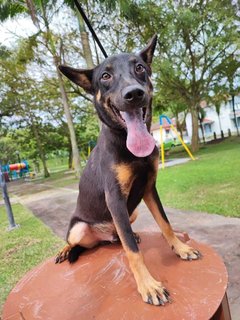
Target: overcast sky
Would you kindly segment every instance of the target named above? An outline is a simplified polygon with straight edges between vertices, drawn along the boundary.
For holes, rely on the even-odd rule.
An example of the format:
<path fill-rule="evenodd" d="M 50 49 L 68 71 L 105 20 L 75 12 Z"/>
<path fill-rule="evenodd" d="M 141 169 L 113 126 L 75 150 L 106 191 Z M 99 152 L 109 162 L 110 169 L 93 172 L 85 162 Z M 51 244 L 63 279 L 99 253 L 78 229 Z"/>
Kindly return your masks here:
<path fill-rule="evenodd" d="M 9 46 L 14 45 L 19 36 L 29 36 L 35 32 L 36 32 L 36 29 L 30 19 L 25 17 L 18 17 L 18 20 L 14 19 L 9 19 L 5 22 L 0 24 L 0 43 L 3 45 Z"/>

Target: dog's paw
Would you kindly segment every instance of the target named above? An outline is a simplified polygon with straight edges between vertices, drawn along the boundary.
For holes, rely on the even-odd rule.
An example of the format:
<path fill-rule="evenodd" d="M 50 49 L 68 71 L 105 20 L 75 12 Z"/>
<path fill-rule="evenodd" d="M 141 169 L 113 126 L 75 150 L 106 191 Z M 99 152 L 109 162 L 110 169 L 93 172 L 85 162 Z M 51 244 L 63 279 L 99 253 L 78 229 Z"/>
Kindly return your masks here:
<path fill-rule="evenodd" d="M 143 301 L 149 304 L 159 306 L 165 305 L 166 303 L 171 302 L 170 295 L 168 291 L 162 286 L 161 282 L 156 281 L 155 279 L 151 278 L 150 282 L 149 279 L 143 283 L 138 287 L 138 291 L 139 291 L 142 297 Z"/>
<path fill-rule="evenodd" d="M 66 245 L 57 255 L 55 259 L 55 263 L 57 264 L 58 262 L 59 264 L 68 259 L 69 251 L 70 253 L 71 247 L 68 245 Z"/>
<path fill-rule="evenodd" d="M 197 250 L 181 242 L 174 246 L 172 246 L 172 249 L 176 254 L 178 256 L 183 260 L 188 260 L 188 261 L 200 259 L 202 257 L 201 253 Z"/>
<path fill-rule="evenodd" d="M 140 237 L 137 233 L 133 232 L 134 237 L 137 244 L 139 244 L 141 242 L 141 238 Z"/>

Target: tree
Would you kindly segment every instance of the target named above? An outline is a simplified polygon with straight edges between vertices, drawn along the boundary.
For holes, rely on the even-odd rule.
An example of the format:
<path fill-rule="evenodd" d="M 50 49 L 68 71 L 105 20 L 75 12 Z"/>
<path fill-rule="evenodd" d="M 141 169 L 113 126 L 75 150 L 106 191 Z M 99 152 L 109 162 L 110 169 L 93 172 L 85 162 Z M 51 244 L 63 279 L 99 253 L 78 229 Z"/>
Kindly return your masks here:
<path fill-rule="evenodd" d="M 19 14 L 24 13 L 26 9 L 24 6 L 24 1 L 16 1 L 0 0 L 0 21 L 4 21 L 8 19 L 8 18 L 12 18 Z"/>
<path fill-rule="evenodd" d="M 61 52 L 57 53 L 57 49 L 55 44 L 54 39 L 53 33 L 50 28 L 49 18 L 53 12 L 53 9 L 56 4 L 56 0 L 51 2 L 43 0 L 37 1 L 27 0 L 26 3 L 23 1 L 19 1 L 20 11 L 28 11 L 34 24 L 38 29 L 43 36 L 44 44 L 51 54 L 52 56 L 53 62 L 57 76 L 61 95 L 62 99 L 62 104 L 64 109 L 70 135 L 73 156 L 74 168 L 77 176 L 79 177 L 82 171 L 79 151 L 78 149 L 76 136 L 71 113 L 68 99 L 61 73 L 58 68 L 61 61 L 60 56 Z M 18 7 L 13 13 L 9 9 L 9 13 L 8 17 L 13 16 L 19 14 Z M 0 15 L 0 21 L 6 19 L 7 15 Z M 11 6 L 14 2 L 9 0 L 9 4 L 8 8 L 11 8 Z M 43 32 L 42 28 L 46 29 Z"/>
<path fill-rule="evenodd" d="M 216 0 L 209 1 L 169 1 L 159 4 L 152 1 L 144 1 L 139 4 L 139 13 L 130 23 L 137 28 L 144 39 L 150 38 L 154 31 L 158 33 L 159 37 L 159 50 L 156 56 L 153 69 L 156 74 L 157 85 L 162 87 L 164 92 L 171 90 L 175 96 L 175 100 L 183 100 L 192 116 L 192 150 L 197 151 L 199 147 L 198 126 L 198 113 L 200 102 L 207 99 L 220 83 L 226 83 L 226 76 L 222 71 L 229 65 L 229 61 L 234 61 L 239 66 L 239 53 L 238 49 L 239 43 L 239 32 L 236 24 L 237 16 L 236 4 L 228 1 L 220 2 Z M 151 19 L 147 18 L 151 15 Z"/>
<path fill-rule="evenodd" d="M 42 161 L 44 170 L 44 176 L 49 178 L 49 174 L 46 163 L 46 154 L 43 145 L 40 132 L 39 123 L 39 119 L 40 117 L 36 111 L 42 108 L 39 105 L 39 101 L 42 97 L 39 100 L 39 92 L 35 87 L 35 83 L 19 70 L 19 65 L 10 61 L 6 60 L 4 65 L 1 69 L 3 75 L 5 75 L 4 79 L 4 83 L 8 86 L 8 90 L 6 91 L 0 104 L 0 106 L 4 105 L 11 105 L 15 116 L 19 117 L 15 121 L 15 127 L 19 123 L 23 123 L 23 126 L 28 126 L 30 129 L 35 139 L 41 161 Z M 13 72 L 14 77 L 10 76 Z"/>
<path fill-rule="evenodd" d="M 49 174 L 46 162 L 46 153 L 50 150 L 49 146 L 54 145 L 50 139 L 51 130 L 56 132 L 57 127 L 49 126 L 55 119 L 48 110 L 55 110 L 54 106 L 58 105 L 56 89 L 52 92 L 49 81 L 44 80 L 38 81 L 37 86 L 35 80 L 30 77 L 27 73 L 26 63 L 32 59 L 32 46 L 30 46 L 30 51 L 21 40 L 20 45 L 12 51 L 8 50 L 8 55 L 0 58 L 0 81 L 3 85 L 4 90 L 1 91 L 0 98 L 0 110 L 6 110 L 11 109 L 14 118 L 12 134 L 14 141 L 19 141 L 19 131 L 15 129 L 19 127 L 26 128 L 23 132 L 25 133 L 25 137 L 28 142 L 33 148 L 27 147 L 32 151 L 27 155 L 34 157 L 39 156 L 42 162 L 44 171 L 44 176 L 48 178 Z M 9 117 L 7 125 L 8 123 L 9 130 L 11 127 L 11 118 Z M 24 51 L 24 57 L 22 58 L 22 51 Z M 24 146 L 24 141 L 20 144 Z M 31 144 L 32 140 L 36 143 Z M 5 116 L 10 116 L 9 114 L 5 114 Z M 18 133 L 14 136 L 15 131 Z"/>
<path fill-rule="evenodd" d="M 13 140 L 8 136 L 1 136 L 1 133 L 0 136 L 0 160 L 1 160 L 3 165 L 9 163 L 13 163 L 17 161 L 18 161 L 16 152 L 17 148 L 16 142 Z"/>

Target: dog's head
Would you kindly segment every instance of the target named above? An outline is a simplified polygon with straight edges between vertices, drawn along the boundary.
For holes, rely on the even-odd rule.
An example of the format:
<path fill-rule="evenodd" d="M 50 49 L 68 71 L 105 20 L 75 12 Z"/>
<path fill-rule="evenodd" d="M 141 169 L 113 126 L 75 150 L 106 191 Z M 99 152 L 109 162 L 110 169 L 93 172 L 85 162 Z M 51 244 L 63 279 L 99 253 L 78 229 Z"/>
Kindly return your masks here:
<path fill-rule="evenodd" d="M 94 96 L 96 109 L 101 120 L 108 126 L 116 130 L 123 130 L 127 132 L 127 148 L 135 155 L 139 157 L 144 157 L 152 153 L 155 143 L 148 131 L 150 129 L 151 119 L 152 86 L 150 78 L 151 74 L 151 63 L 157 39 L 156 34 L 139 54 L 132 54 L 124 53 L 112 56 L 106 59 L 99 65 L 93 69 L 89 70 L 81 69 L 76 69 L 66 66 L 58 66 L 61 72 L 72 81 Z"/>

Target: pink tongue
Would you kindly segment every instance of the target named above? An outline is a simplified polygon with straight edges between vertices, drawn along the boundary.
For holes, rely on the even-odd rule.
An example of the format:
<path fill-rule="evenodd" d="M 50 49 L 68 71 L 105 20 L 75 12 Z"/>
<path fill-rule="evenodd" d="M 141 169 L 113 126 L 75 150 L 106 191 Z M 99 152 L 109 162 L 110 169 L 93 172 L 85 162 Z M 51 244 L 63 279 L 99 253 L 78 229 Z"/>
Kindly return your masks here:
<path fill-rule="evenodd" d="M 151 154 L 155 146 L 155 141 L 151 135 L 149 133 L 146 126 L 143 122 L 142 115 L 142 111 L 143 110 L 140 109 L 129 112 L 121 112 L 121 114 L 125 121 L 127 126 L 127 138 L 126 145 L 129 151 L 133 154 L 138 157 L 145 157 Z"/>

